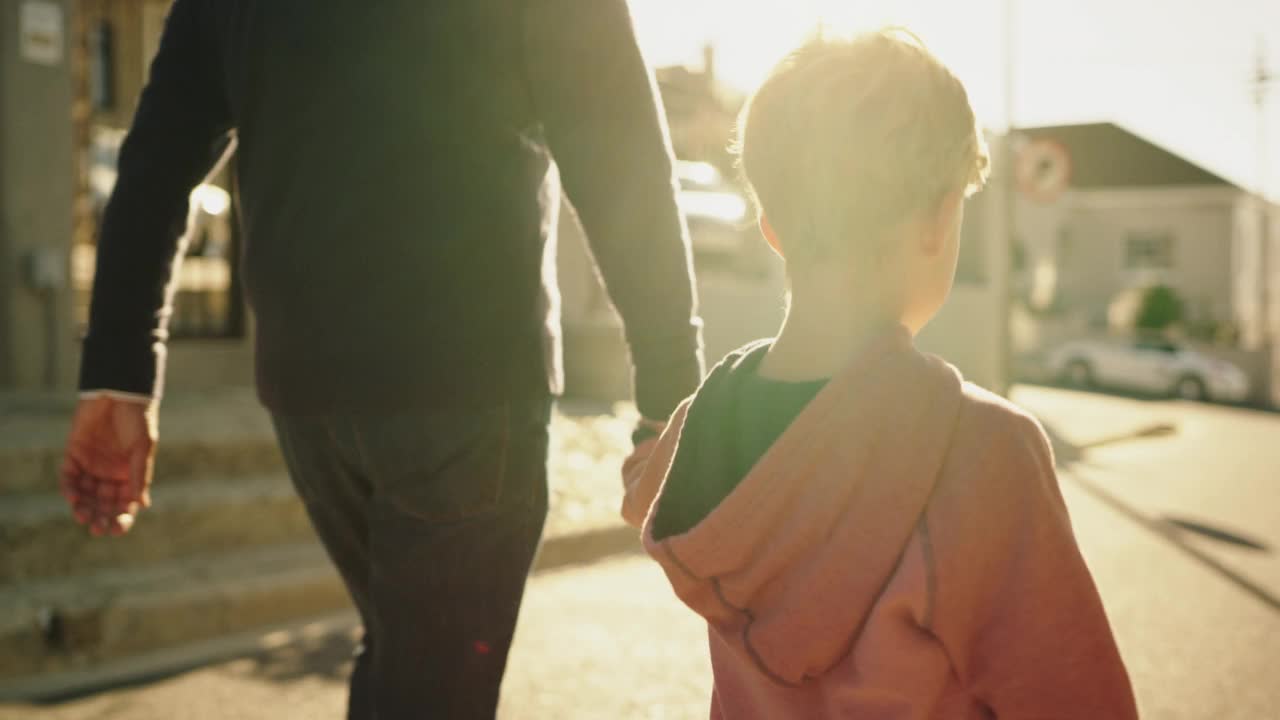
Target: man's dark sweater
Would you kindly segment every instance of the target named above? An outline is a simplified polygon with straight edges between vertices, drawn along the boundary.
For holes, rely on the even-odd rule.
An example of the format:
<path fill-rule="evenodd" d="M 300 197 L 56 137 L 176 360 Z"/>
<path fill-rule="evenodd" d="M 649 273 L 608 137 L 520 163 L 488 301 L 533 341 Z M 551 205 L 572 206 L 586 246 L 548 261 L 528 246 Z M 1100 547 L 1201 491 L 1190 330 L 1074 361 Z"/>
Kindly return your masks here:
<path fill-rule="evenodd" d="M 187 194 L 209 170 L 228 132 L 238 138 L 237 195 L 246 243 L 242 259 L 247 296 L 254 311 L 259 394 L 270 409 L 288 413 L 385 410 L 414 406 L 477 406 L 544 394 L 557 370 L 544 347 L 549 325 L 541 267 L 561 184 L 574 204 L 625 329 L 635 365 L 637 401 L 644 416 L 662 418 L 696 387 L 701 372 L 687 235 L 675 201 L 670 145 L 653 83 L 636 46 L 625 0 L 176 0 L 120 160 L 117 186 L 105 212 L 80 387 L 156 395 L 163 370 L 167 284 L 187 215 Z"/>

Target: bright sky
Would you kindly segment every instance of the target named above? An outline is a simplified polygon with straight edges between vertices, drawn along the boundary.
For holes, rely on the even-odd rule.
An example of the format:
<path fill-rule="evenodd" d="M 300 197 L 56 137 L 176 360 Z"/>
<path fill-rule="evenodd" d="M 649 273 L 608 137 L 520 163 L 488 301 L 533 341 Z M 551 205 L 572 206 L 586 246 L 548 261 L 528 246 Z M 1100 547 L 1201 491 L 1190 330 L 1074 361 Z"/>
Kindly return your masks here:
<path fill-rule="evenodd" d="M 1259 176 L 1258 129 L 1251 80 L 1260 39 L 1265 43 L 1271 73 L 1280 77 L 1280 0 L 1013 0 L 1015 26 L 1014 124 L 1026 126 L 1107 120 L 1121 124 L 1246 187 L 1255 188 Z M 699 65 L 704 42 L 716 44 L 721 80 L 746 90 L 758 83 L 777 59 L 811 33 L 820 17 L 837 32 L 897 23 L 912 28 L 965 81 L 982 123 L 993 128 L 1005 127 L 1003 9 L 1008 0 L 630 0 L 641 41 L 652 63 Z M 1280 80 L 1270 85 L 1267 119 L 1266 185 L 1269 196 L 1280 200 Z"/>

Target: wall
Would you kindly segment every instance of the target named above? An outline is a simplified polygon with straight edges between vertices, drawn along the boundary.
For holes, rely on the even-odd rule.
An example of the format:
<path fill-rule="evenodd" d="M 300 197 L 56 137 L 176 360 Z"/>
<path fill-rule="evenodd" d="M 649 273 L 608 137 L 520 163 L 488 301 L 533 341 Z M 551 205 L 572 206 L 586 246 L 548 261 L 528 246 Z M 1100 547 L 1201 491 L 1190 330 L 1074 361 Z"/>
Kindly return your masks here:
<path fill-rule="evenodd" d="M 622 401 L 631 397 L 630 365 L 621 325 L 595 272 L 580 226 L 571 209 L 562 213 L 557 258 L 558 285 L 561 291 L 566 394 L 572 397 Z M 701 261 L 695 240 L 695 264 L 700 264 L 697 275 L 700 314 L 704 323 L 704 341 L 708 368 L 727 353 L 753 340 L 775 335 L 785 314 L 785 281 L 781 262 L 771 255 L 760 238 L 758 245 L 749 245 L 746 254 L 759 261 L 760 272 L 743 274 L 730 268 L 718 268 Z"/>
<path fill-rule="evenodd" d="M 1269 376 L 1271 394 L 1269 400 L 1272 407 L 1280 407 L 1280 204 L 1272 204 L 1269 209 L 1269 222 L 1267 238 L 1269 247 L 1269 263 L 1265 275 L 1268 286 L 1269 307 L 1267 316 L 1269 336 L 1271 339 Z"/>
<path fill-rule="evenodd" d="M 581 242 L 569 231 L 560 241 L 559 270 L 564 309 L 566 389 L 569 396 L 602 400 L 621 400 L 631 397 L 628 358 L 619 323 L 596 280 Z M 1005 356 L 999 349 L 1003 337 L 1000 299 L 991 284 L 958 282 L 942 311 L 917 339 L 920 349 L 938 354 L 957 366 L 968 380 L 998 392 L 1006 390 Z M 698 287 L 709 368 L 728 352 L 752 340 L 775 335 L 784 314 L 785 291 L 780 262 L 770 276 L 762 280 L 745 280 L 714 271 L 698 273 Z M 988 246 L 988 255 L 1000 255 L 993 238 L 971 238 Z"/>
<path fill-rule="evenodd" d="M 957 284 L 940 312 L 918 337 L 917 345 L 923 350 L 937 354 L 956 366 L 968 380 L 1000 394 L 1007 389 L 1003 354 L 999 349 L 1002 335 L 1000 325 L 1004 322 L 999 313 L 999 304 L 990 287 L 983 285 Z"/>
<path fill-rule="evenodd" d="M 1058 237 L 1051 239 L 1057 267 L 1056 306 L 1063 311 L 1101 313 L 1120 290 L 1154 282 L 1167 283 L 1181 292 L 1193 311 L 1205 313 L 1223 322 L 1237 318 L 1234 202 L 1239 193 L 1230 189 L 1208 188 L 1199 190 L 1112 190 L 1069 193 L 1064 200 Z M 1173 266 L 1165 270 L 1140 271 L 1126 266 L 1126 240 L 1131 232 L 1169 232 L 1173 237 Z"/>
<path fill-rule="evenodd" d="M 0 326 L 0 388 L 36 389 L 47 386 L 48 379 L 62 387 L 70 387 L 76 371 L 69 290 L 61 290 L 44 297 L 25 286 L 21 271 L 26 258 L 34 251 L 49 252 L 54 263 L 67 267 L 72 229 L 74 158 L 72 148 L 72 78 L 70 70 L 72 3 L 68 0 L 55 3 L 63 12 L 63 48 L 60 60 L 50 66 L 21 59 L 18 46 L 20 0 L 0 0 L 0 106 L 0 289 L 0 311 L 5 314 Z"/>
<path fill-rule="evenodd" d="M 245 387 L 254 385 L 254 370 L 251 340 L 237 339 L 180 339 L 169 342 L 167 358 L 166 393 L 190 391 L 201 391 L 232 387 Z"/>
<path fill-rule="evenodd" d="M 4 171 L 4 160 L 7 155 L 6 146 L 10 142 L 4 109 L 11 105 L 8 101 L 10 65 L 14 62 L 16 37 L 8 28 L 14 27 L 14 11 L 9 0 L 0 0 L 0 39 L 0 390 L 13 386 L 14 364 L 13 312 L 11 295 L 18 280 L 16 269 L 9 244 L 9 233 L 7 229 L 7 189 L 11 185 Z"/>
<path fill-rule="evenodd" d="M 958 367 L 966 379 L 997 393 L 1004 394 L 1011 379 L 1009 346 L 1010 250 L 1007 203 L 1009 196 L 1002 178 L 1003 152 L 1006 145 L 1000 137 L 988 136 L 994 171 L 985 189 L 968 201 L 965 226 L 961 238 L 961 259 L 955 284 L 947 301 L 939 313 L 922 331 L 917 339 L 917 346 L 924 351 L 935 353 Z M 965 268 L 964 257 L 967 253 L 982 267 L 980 272 Z M 980 222 L 970 223 L 970 219 L 980 218 Z"/>
<path fill-rule="evenodd" d="M 1001 185 L 994 180 L 987 190 L 971 199 L 962 240 L 962 255 L 956 284 L 946 306 L 918 337 L 918 346 L 956 364 L 969 380 L 1000 393 L 1006 392 L 1009 376 L 1005 345 L 1008 331 L 1007 304 L 1009 265 Z M 571 212 L 562 215 L 558 260 L 559 285 L 562 297 L 567 395 L 617 401 L 630 396 L 629 361 L 617 319 L 593 270 L 580 228 Z M 755 272 L 736 273 L 699 260 L 695 236 L 695 261 L 708 364 L 713 365 L 726 353 L 753 339 L 774 336 L 783 318 L 785 306 L 785 281 L 783 264 L 771 255 L 751 228 L 752 236 L 742 251 L 743 264 Z M 992 142 L 992 152 L 999 152 L 1000 143 Z"/>

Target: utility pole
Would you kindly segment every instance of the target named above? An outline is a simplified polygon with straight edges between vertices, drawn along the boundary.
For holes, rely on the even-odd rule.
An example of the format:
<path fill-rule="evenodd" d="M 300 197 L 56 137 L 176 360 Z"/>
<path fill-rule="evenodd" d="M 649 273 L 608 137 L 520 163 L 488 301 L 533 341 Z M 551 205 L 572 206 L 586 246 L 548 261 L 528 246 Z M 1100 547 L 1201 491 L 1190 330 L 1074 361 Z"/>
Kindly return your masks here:
<path fill-rule="evenodd" d="M 1256 65 L 1252 76 L 1253 96 L 1257 118 L 1257 192 L 1265 198 L 1268 169 L 1266 151 L 1266 110 L 1267 96 L 1270 84 L 1280 79 L 1268 70 L 1265 42 L 1260 35 L 1257 42 Z"/>
<path fill-rule="evenodd" d="M 1271 400 L 1273 404 L 1280 401 L 1280 347 L 1278 347 L 1271 304 L 1274 291 L 1272 287 L 1277 278 L 1273 268 L 1270 233 L 1271 215 L 1267 191 L 1268 168 L 1267 151 L 1267 103 L 1269 86 L 1277 77 L 1269 71 L 1264 40 L 1258 36 L 1256 64 L 1252 79 L 1256 121 L 1256 194 L 1259 217 L 1258 224 L 1259 260 L 1260 268 L 1258 324 L 1261 330 L 1261 339 L 1264 347 L 1268 348 L 1271 356 L 1272 376 Z"/>
<path fill-rule="evenodd" d="M 999 165 L 994 168 L 1000 180 L 1000 195 L 999 200 L 1001 221 L 993 239 L 990 282 L 996 297 L 997 321 L 996 331 L 997 359 L 997 375 L 1000 379 L 1002 394 L 1007 394 L 1012 384 L 1014 371 L 1011 325 L 1013 308 L 1011 268 L 1011 258 L 1016 240 L 1016 209 L 1017 197 L 1016 166 L 1017 136 L 1015 128 L 1015 102 L 1016 8 L 1017 0 L 1003 0 L 1003 108 L 1005 131 L 996 161 Z"/>
<path fill-rule="evenodd" d="M 1270 295 L 1271 273 L 1268 241 L 1269 217 L 1266 184 L 1267 177 L 1266 114 L 1267 86 L 1271 78 L 1267 68 L 1264 42 L 1259 35 L 1257 47 L 1256 64 L 1252 79 L 1253 85 L 1253 97 L 1256 115 L 1256 190 L 1259 218 L 1258 236 L 1261 279 L 1259 284 L 1260 296 L 1259 322 L 1264 343 L 1270 343 L 1273 339 L 1270 323 Z"/>

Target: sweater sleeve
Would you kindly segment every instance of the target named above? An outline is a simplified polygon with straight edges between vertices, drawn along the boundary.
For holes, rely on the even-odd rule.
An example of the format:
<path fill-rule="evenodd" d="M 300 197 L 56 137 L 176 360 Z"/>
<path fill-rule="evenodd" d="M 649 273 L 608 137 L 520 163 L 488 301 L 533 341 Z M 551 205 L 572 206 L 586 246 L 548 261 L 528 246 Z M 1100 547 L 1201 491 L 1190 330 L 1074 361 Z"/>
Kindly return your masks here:
<path fill-rule="evenodd" d="M 120 151 L 117 180 L 103 217 L 97 252 L 97 264 L 80 375 L 81 390 L 111 390 L 158 398 L 162 381 L 171 275 L 178 259 L 180 238 L 186 230 L 189 194 L 215 164 L 231 123 L 206 23 L 207 8 L 202 0 L 176 0 L 170 11 L 133 123 Z"/>
<path fill-rule="evenodd" d="M 653 80 L 638 48 L 625 0 L 529 0 L 526 12 L 526 55 L 532 99 L 567 193 L 579 215 L 591 249 L 613 303 L 621 315 L 634 366 L 635 397 L 641 413 L 648 418 L 664 418 L 697 387 L 702 371 L 700 332 L 687 231 L 676 201 L 672 154 L 666 123 Z"/>
<path fill-rule="evenodd" d="M 976 699 L 990 707 L 997 718 L 1105 718 L 1120 720 L 1137 717 L 1134 695 L 1098 592 L 1076 542 L 1054 470 L 1052 452 L 1042 429 L 1030 418 L 1009 413 L 984 423 L 985 460 L 972 469 L 971 482 L 956 497 L 966 497 L 948 510 L 932 508 L 926 518 L 935 548 L 936 584 L 932 630 L 946 648 L 960 678 Z"/>

